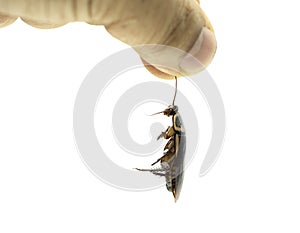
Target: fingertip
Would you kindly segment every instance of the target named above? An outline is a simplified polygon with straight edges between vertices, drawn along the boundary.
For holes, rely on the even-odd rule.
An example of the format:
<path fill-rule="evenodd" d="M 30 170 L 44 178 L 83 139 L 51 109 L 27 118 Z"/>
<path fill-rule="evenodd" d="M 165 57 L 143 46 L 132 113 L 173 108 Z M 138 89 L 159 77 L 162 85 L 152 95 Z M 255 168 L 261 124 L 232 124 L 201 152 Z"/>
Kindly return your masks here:
<path fill-rule="evenodd" d="M 166 73 L 158 69 L 152 65 L 151 65 L 143 59 L 141 58 L 142 61 L 145 67 L 148 71 L 154 75 L 159 78 L 170 80 L 170 79 L 174 79 L 174 75 L 172 75 L 168 73 Z"/>

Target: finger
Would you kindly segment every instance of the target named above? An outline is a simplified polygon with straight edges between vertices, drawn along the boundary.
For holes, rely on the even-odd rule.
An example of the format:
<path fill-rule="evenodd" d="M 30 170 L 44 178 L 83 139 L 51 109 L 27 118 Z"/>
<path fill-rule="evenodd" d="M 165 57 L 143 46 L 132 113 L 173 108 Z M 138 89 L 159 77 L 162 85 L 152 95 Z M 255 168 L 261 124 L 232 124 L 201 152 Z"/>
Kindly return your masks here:
<path fill-rule="evenodd" d="M 45 29 L 50 29 L 59 27 L 64 25 L 67 24 L 63 22 L 61 23 L 49 23 L 51 22 L 46 23 L 33 20 L 25 18 L 21 18 L 24 22 L 36 28 Z"/>
<path fill-rule="evenodd" d="M 63 1 L 59 0 L 58 1 L 50 0 L 8 0 L 0 0 L 0 12 L 4 13 L 9 16 L 20 17 L 24 19 L 24 21 L 28 22 L 39 27 L 51 27 L 57 25 L 62 25 L 70 22 L 77 21 L 93 21 L 92 15 L 94 10 L 96 10 L 95 19 L 100 25 L 103 12 L 99 10 L 108 0 L 98 0 L 93 1 L 89 0 L 67 0 Z"/>
<path fill-rule="evenodd" d="M 160 64 L 162 57 L 173 62 L 175 67 L 188 74 L 198 72 L 209 64 L 214 54 L 216 47 L 216 43 L 211 24 L 202 10 L 196 0 L 153 0 L 149 1 L 133 0 L 129 1 L 119 0 L 67 0 L 63 1 L 43 0 L 0 0 L 0 12 L 4 15 L 9 15 L 5 19 L 20 17 L 26 22 L 36 27 L 45 28 L 53 28 L 74 21 L 84 21 L 92 24 L 105 25 L 107 30 L 114 36 L 124 42 L 132 46 L 140 44 L 160 44 L 174 47 L 186 53 L 192 54 L 199 62 L 193 63 L 193 58 L 182 56 L 176 56 L 170 57 L 162 51 L 160 53 L 156 51 L 150 51 L 146 55 L 140 52 L 140 56 L 149 64 Z M 173 76 L 172 70 L 165 69 L 163 70 L 155 65 L 156 69 Z M 154 72 L 154 69 L 149 68 Z"/>
<path fill-rule="evenodd" d="M 0 14 L 0 28 L 3 27 L 4 27 L 13 23 L 17 18 L 18 17 L 12 17 Z"/>

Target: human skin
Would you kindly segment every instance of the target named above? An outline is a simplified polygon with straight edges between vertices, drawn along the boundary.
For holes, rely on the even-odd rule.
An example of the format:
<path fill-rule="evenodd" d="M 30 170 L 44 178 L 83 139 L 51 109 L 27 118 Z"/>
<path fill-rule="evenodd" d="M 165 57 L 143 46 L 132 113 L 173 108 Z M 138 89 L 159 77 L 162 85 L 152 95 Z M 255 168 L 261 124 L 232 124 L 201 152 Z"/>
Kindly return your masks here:
<path fill-rule="evenodd" d="M 111 35 L 133 47 L 138 45 L 149 44 L 154 44 L 171 46 L 193 55 L 193 57 L 185 57 L 179 56 L 174 59 L 172 58 L 179 68 L 181 73 L 188 74 L 193 74 L 199 72 L 209 65 L 216 51 L 216 41 L 211 23 L 201 9 L 197 0 L 86 0 L 0 0 L 0 27 L 6 26 L 12 23 L 19 17 L 27 23 L 37 28 L 48 29 L 58 27 L 68 23 L 77 21 L 84 22 L 95 25 L 104 25 L 106 29 Z M 161 78 L 170 79 L 179 73 L 169 68 L 160 67 L 156 62 L 159 57 L 165 59 L 169 58 L 164 51 L 157 52 L 136 50 L 139 54 L 147 69 L 156 76 Z"/>

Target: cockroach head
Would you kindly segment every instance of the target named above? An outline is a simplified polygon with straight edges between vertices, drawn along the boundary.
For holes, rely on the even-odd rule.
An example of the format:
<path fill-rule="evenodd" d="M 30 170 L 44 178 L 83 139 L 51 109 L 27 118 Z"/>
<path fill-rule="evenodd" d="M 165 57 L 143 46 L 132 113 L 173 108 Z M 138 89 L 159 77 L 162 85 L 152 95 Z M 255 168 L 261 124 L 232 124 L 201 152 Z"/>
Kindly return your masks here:
<path fill-rule="evenodd" d="M 168 108 L 163 111 L 164 115 L 168 116 L 172 116 L 176 114 L 178 111 L 178 107 L 175 105 L 169 105 Z"/>

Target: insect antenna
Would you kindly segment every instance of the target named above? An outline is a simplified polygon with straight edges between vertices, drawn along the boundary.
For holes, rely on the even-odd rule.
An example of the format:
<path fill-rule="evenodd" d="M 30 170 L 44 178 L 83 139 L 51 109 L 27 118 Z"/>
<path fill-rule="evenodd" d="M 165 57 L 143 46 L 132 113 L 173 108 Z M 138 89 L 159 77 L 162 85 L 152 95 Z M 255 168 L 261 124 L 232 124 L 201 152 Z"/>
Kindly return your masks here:
<path fill-rule="evenodd" d="M 172 103 L 173 107 L 174 106 L 175 98 L 176 100 L 177 90 L 177 76 L 175 76 L 175 81 L 176 79 L 175 84 L 175 92 L 174 97 Z"/>
<path fill-rule="evenodd" d="M 152 116 L 160 114 L 164 112 L 165 111 L 161 111 L 150 115 L 148 116 Z"/>
<path fill-rule="evenodd" d="M 175 93 L 173 99 L 172 104 L 174 107 L 175 98 L 176 100 L 177 90 L 177 76 L 175 76 L 175 82 L 176 80 L 175 85 Z M 165 112 L 166 111 L 162 111 L 155 113 L 148 116 L 152 116 L 160 114 Z"/>

